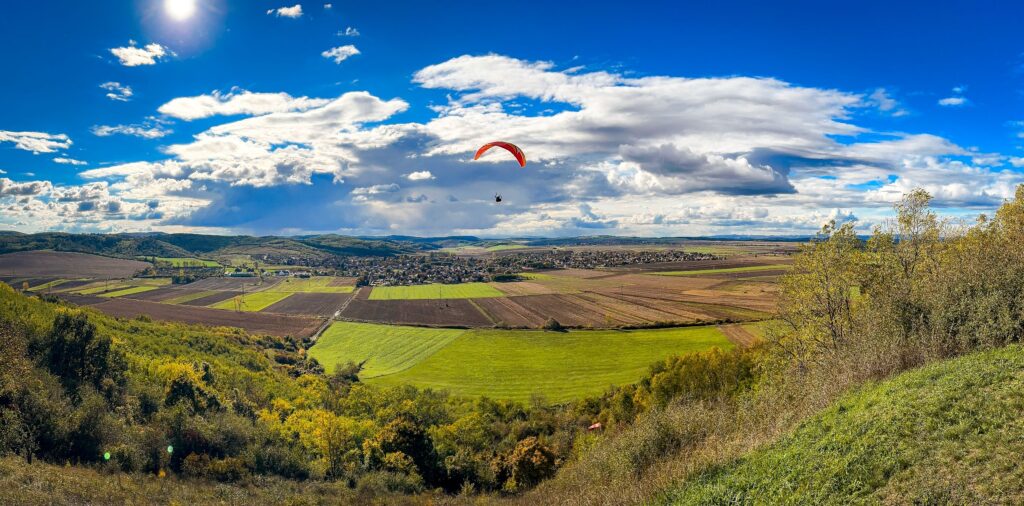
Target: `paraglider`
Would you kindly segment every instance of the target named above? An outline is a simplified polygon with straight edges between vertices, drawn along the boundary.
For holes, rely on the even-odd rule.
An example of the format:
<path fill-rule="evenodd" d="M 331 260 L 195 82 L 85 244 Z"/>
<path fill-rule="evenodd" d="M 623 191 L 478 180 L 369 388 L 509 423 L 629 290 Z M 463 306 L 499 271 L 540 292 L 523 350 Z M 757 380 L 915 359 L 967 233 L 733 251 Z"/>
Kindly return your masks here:
<path fill-rule="evenodd" d="M 515 158 L 521 167 L 525 167 L 526 163 L 525 153 L 517 146 L 508 142 L 498 141 L 494 141 L 484 145 L 478 149 L 473 159 L 476 160 L 480 158 L 483 154 L 493 147 L 500 147 L 510 152 Z M 502 203 L 502 198 L 500 194 L 496 193 L 494 198 L 496 203 Z"/>
<path fill-rule="evenodd" d="M 498 141 L 494 141 L 486 144 L 479 148 L 474 156 L 474 160 L 478 159 L 487 151 L 493 147 L 500 147 L 510 152 L 515 158 L 521 167 L 525 167 L 526 163 L 526 158 L 524 152 L 517 146 L 508 142 Z"/>

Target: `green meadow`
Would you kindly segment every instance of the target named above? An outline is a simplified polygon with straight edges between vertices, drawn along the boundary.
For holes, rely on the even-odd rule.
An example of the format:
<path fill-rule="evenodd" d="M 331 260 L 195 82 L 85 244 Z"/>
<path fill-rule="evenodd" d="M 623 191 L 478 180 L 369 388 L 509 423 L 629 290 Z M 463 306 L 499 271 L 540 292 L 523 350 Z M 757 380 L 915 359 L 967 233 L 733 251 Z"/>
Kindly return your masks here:
<path fill-rule="evenodd" d="M 154 290 L 160 287 L 157 286 L 144 285 L 139 286 L 133 286 L 119 290 L 97 294 L 101 297 L 114 298 Z"/>
<path fill-rule="evenodd" d="M 326 277 L 296 278 L 287 278 L 280 283 L 272 287 L 273 291 L 278 292 L 301 293 L 352 293 L 354 286 L 330 286 L 335 277 Z"/>
<path fill-rule="evenodd" d="M 475 298 L 504 297 L 503 293 L 486 283 L 463 283 L 459 284 L 436 284 L 405 286 L 396 286 L 374 287 L 369 296 L 369 300 L 399 300 L 422 299 L 454 299 Z"/>
<path fill-rule="evenodd" d="M 262 291 L 248 293 L 241 297 L 242 304 L 240 310 L 248 312 L 258 312 L 292 295 L 293 292 Z M 235 298 L 230 298 L 210 306 L 208 306 L 215 309 L 236 310 Z"/>
<path fill-rule="evenodd" d="M 508 250 L 521 249 L 527 248 L 528 246 L 520 244 L 501 244 L 492 246 L 486 248 L 486 250 L 492 252 Z"/>
<path fill-rule="evenodd" d="M 315 358 L 329 370 L 348 361 L 365 362 L 361 375 L 365 379 L 395 373 L 409 368 L 436 352 L 467 331 L 459 329 L 440 329 L 347 322 L 336 322 L 324 332 L 315 346 L 309 349 L 309 355 Z"/>
<path fill-rule="evenodd" d="M 478 329 L 467 330 L 422 328 L 343 322 L 336 322 L 308 352 L 329 370 L 348 361 L 366 362 L 362 376 L 367 383 L 385 385 L 411 384 L 423 388 L 447 389 L 456 394 L 528 401 L 537 393 L 550 402 L 564 402 L 590 395 L 599 394 L 611 385 L 621 385 L 635 382 L 647 372 L 651 364 L 669 356 L 705 350 L 712 347 L 731 348 L 732 344 L 713 326 L 625 331 L 595 330 L 560 332 Z"/>

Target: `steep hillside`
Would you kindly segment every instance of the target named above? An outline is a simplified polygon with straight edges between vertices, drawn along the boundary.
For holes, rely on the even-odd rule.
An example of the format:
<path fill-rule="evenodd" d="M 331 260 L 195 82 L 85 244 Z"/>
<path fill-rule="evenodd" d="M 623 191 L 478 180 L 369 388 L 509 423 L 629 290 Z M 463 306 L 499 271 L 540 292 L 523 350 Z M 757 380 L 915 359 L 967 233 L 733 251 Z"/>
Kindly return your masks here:
<path fill-rule="evenodd" d="M 840 504 L 863 503 L 938 504 L 1021 504 L 1024 500 L 1024 469 L 1018 464 L 1024 448 L 1024 347 L 1017 345 L 934 364 L 903 374 L 889 381 L 864 387 L 842 398 L 827 410 L 807 421 L 787 437 L 738 461 L 696 479 L 661 498 L 664 504 Z"/>

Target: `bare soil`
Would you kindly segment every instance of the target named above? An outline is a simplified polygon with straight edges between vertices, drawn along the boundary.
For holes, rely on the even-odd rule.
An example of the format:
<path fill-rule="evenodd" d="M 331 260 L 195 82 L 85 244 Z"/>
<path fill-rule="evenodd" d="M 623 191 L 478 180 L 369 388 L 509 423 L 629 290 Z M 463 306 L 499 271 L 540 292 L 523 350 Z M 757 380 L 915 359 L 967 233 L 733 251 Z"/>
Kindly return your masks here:
<path fill-rule="evenodd" d="M 323 293 L 294 293 L 288 297 L 263 309 L 260 313 L 298 314 L 303 315 L 312 315 L 330 317 L 344 305 L 345 301 L 351 298 L 353 294 Z"/>
<path fill-rule="evenodd" d="M 82 253 L 43 251 L 27 251 L 0 255 L 0 273 L 6 276 L 17 277 L 83 278 L 84 277 L 101 279 L 126 278 L 150 266 L 148 262 L 107 257 Z"/>
<path fill-rule="evenodd" d="M 218 326 L 237 327 L 255 334 L 266 334 L 280 336 L 286 335 L 304 337 L 313 335 L 324 319 L 297 316 L 263 313 L 229 311 L 118 298 L 91 305 L 91 307 L 116 317 L 132 318 L 142 315 L 146 315 L 155 320 L 170 321 Z"/>

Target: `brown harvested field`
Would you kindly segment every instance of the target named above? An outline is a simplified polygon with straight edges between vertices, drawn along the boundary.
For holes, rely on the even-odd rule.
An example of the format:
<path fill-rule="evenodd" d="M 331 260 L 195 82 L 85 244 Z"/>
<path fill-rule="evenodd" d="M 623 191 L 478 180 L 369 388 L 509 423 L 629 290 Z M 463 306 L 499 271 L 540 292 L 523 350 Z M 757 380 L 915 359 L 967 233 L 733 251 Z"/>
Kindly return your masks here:
<path fill-rule="evenodd" d="M 0 280 L 9 285 L 20 290 L 26 282 L 30 288 L 53 281 L 61 278 L 47 277 L 2 277 Z"/>
<path fill-rule="evenodd" d="M 662 276 L 638 274 L 625 274 L 611 278 L 605 278 L 603 286 L 588 287 L 589 291 L 608 292 L 614 292 L 636 290 L 653 290 L 673 292 L 678 292 L 690 290 L 715 288 L 726 281 L 710 277 L 694 276 Z"/>
<path fill-rule="evenodd" d="M 201 291 L 192 289 L 180 288 L 172 288 L 169 287 L 126 295 L 125 297 L 130 299 L 160 302 L 177 297 L 195 293 L 201 293 Z"/>
<path fill-rule="evenodd" d="M 110 299 L 91 295 L 65 294 L 61 293 L 59 297 L 64 300 L 82 306 L 92 305 L 112 300 Z"/>
<path fill-rule="evenodd" d="M 696 260 L 676 262 L 656 263 L 609 268 L 610 271 L 639 273 L 652 272 L 685 271 L 734 268 L 767 265 L 773 265 L 788 266 L 792 260 L 788 257 L 753 257 L 748 256 L 716 260 Z M 761 275 L 767 271 L 760 271 Z"/>
<path fill-rule="evenodd" d="M 81 253 L 45 251 L 28 251 L 0 255 L 0 273 L 11 276 L 31 277 L 70 278 L 102 278 L 106 279 L 131 277 L 135 273 L 150 266 L 148 263 L 134 260 L 119 259 Z"/>
<path fill-rule="evenodd" d="M 788 270 L 784 268 L 777 269 L 761 270 L 757 271 L 713 273 L 699 274 L 687 276 L 676 276 L 679 277 L 699 277 L 712 278 L 722 280 L 754 280 L 766 282 L 773 282 L 777 280 L 778 276 L 785 274 Z"/>
<path fill-rule="evenodd" d="M 572 295 L 538 295 L 518 297 L 514 299 L 517 304 L 544 319 L 553 318 L 563 325 L 578 327 L 584 327 L 589 326 L 600 327 L 620 325 L 625 322 L 601 311 L 590 304 L 585 300 Z"/>
<path fill-rule="evenodd" d="M 259 278 L 254 277 L 246 278 L 216 277 L 218 278 L 207 278 L 185 285 L 187 288 L 206 291 L 208 290 L 223 291 L 241 291 L 244 289 L 246 292 L 266 290 L 281 282 L 283 278 L 264 278 L 262 284 Z"/>
<path fill-rule="evenodd" d="M 353 286 L 358 278 L 352 277 L 335 277 L 329 282 L 328 286 Z"/>
<path fill-rule="evenodd" d="M 83 287 L 89 284 L 93 283 L 93 280 L 83 279 L 77 279 L 62 283 L 53 287 L 50 291 L 55 292 L 67 291 L 72 290 Z"/>
<path fill-rule="evenodd" d="M 319 327 L 324 319 L 298 316 L 247 312 L 243 313 L 229 311 L 117 298 L 119 299 L 106 299 L 102 302 L 89 306 L 112 316 L 130 318 L 145 315 L 155 320 L 170 321 L 217 326 L 238 327 L 255 334 L 265 334 L 281 336 L 288 335 L 299 337 L 311 336 Z"/>
<path fill-rule="evenodd" d="M 495 324 L 489 319 L 468 299 L 424 300 L 361 300 L 357 297 L 350 301 L 341 315 L 343 318 L 361 321 L 394 323 L 402 324 L 481 327 Z"/>
<path fill-rule="evenodd" d="M 294 293 L 288 297 L 263 309 L 261 313 L 299 314 L 304 315 L 315 315 L 329 317 L 341 308 L 345 301 L 351 298 L 353 294 L 323 293 Z"/>
<path fill-rule="evenodd" d="M 540 282 L 526 281 L 524 282 L 493 282 L 489 284 L 501 292 L 509 296 L 534 295 L 549 294 L 560 293 L 557 289 L 547 284 Z"/>
<path fill-rule="evenodd" d="M 520 305 L 516 301 L 523 297 L 511 297 L 509 298 L 490 298 L 472 299 L 478 308 L 497 324 L 502 324 L 512 327 L 540 327 L 546 321 L 544 317 Z"/>
<path fill-rule="evenodd" d="M 243 294 L 239 291 L 222 291 L 214 294 L 202 297 L 181 303 L 180 305 L 186 306 L 199 307 L 211 305 L 231 298 Z"/>

